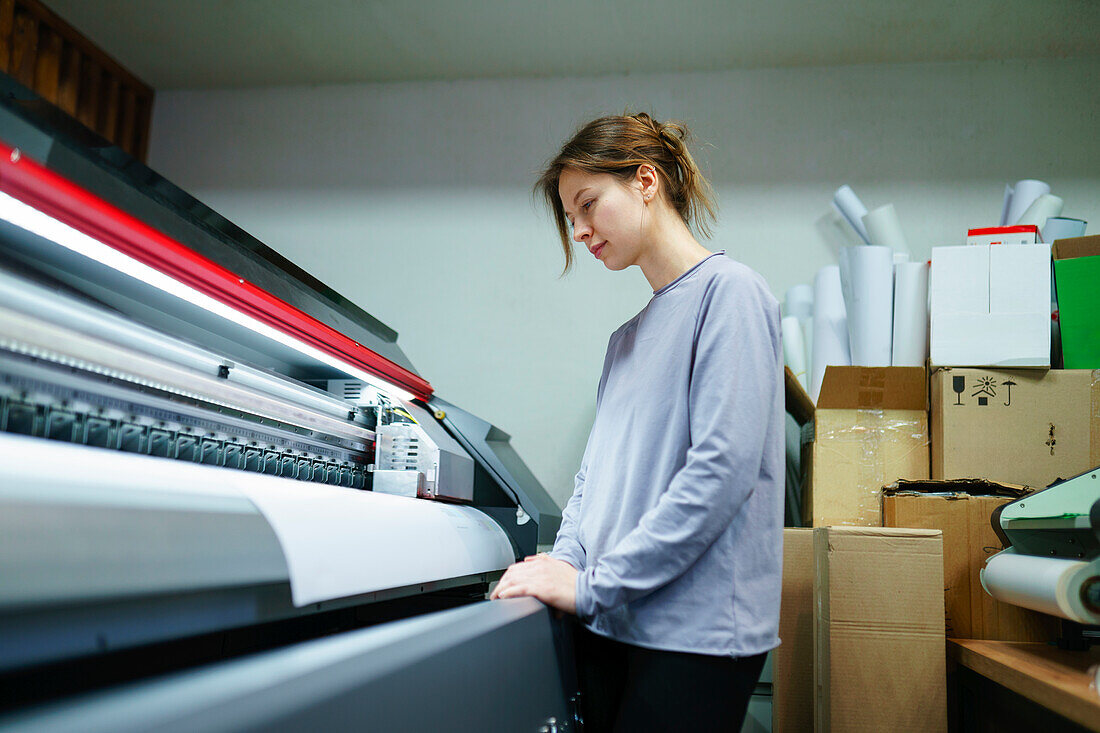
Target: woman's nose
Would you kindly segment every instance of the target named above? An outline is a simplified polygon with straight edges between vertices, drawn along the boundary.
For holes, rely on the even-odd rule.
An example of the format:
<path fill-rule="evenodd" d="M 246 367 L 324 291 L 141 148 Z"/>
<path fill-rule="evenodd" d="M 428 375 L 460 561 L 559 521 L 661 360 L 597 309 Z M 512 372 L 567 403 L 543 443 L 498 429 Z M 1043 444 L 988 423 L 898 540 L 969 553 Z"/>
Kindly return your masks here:
<path fill-rule="evenodd" d="M 583 242 L 587 238 L 591 236 L 591 228 L 586 224 L 578 223 L 574 225 L 573 234 L 573 239 L 577 242 Z"/>

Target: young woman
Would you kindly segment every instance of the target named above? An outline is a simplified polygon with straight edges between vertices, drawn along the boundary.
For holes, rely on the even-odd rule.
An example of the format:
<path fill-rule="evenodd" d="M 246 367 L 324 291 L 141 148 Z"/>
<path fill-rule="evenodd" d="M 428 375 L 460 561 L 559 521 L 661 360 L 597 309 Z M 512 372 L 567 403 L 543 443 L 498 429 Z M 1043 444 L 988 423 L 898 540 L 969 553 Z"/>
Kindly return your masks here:
<path fill-rule="evenodd" d="M 597 395 L 597 414 L 553 550 L 509 567 L 493 593 L 494 599 L 528 595 L 579 617 L 586 627 L 577 643 L 586 731 L 739 730 L 767 652 L 778 645 L 784 465 L 784 443 L 779 306 L 761 277 L 746 266 L 700 245 L 689 227 L 694 222 L 705 235 L 704 215 L 715 216 L 708 186 L 685 146 L 686 128 L 639 114 L 600 118 L 582 127 L 549 164 L 536 186 L 551 208 L 565 250 L 566 270 L 574 263 L 569 235 L 611 271 L 638 265 L 654 292 L 644 309 L 611 335 Z"/>

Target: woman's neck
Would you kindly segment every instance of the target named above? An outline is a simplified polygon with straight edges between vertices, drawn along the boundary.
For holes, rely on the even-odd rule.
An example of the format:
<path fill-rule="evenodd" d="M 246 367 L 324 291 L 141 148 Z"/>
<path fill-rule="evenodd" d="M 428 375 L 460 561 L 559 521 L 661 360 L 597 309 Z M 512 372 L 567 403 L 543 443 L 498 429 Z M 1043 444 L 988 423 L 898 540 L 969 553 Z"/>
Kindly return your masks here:
<path fill-rule="evenodd" d="M 662 226 L 655 226 L 651 240 L 652 244 L 638 259 L 636 263 L 641 268 L 653 291 L 658 291 L 685 273 L 712 253 L 699 243 L 677 214 L 674 222 L 666 220 Z"/>

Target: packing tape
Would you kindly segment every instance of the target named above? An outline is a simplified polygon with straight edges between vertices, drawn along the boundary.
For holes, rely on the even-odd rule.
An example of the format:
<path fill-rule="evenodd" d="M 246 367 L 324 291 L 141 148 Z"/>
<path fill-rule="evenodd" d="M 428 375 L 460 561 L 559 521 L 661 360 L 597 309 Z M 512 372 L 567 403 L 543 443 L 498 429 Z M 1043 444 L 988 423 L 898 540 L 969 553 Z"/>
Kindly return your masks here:
<path fill-rule="evenodd" d="M 884 446 L 889 444 L 910 446 L 904 453 L 892 452 L 891 458 L 903 465 L 909 462 L 908 458 L 915 450 L 926 449 L 929 445 L 927 420 L 919 417 L 886 419 L 883 409 L 857 409 L 854 424 L 821 431 L 817 437 L 820 446 L 828 446 L 831 440 L 844 445 L 857 444 L 858 463 L 856 467 L 857 487 L 853 518 L 859 526 L 881 526 L 881 491 L 884 485 L 890 484 L 900 478 L 922 478 L 914 476 L 899 476 L 892 472 L 888 475 Z"/>

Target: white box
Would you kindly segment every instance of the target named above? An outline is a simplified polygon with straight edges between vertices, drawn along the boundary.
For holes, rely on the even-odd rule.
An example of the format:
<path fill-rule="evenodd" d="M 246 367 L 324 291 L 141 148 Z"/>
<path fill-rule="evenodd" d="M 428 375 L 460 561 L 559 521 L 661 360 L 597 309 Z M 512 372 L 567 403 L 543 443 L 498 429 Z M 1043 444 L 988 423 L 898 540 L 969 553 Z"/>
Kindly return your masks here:
<path fill-rule="evenodd" d="M 1023 245 L 995 245 L 990 247 L 989 264 L 989 313 L 1037 313 L 1046 310 L 1049 314 L 1051 299 L 1050 279 L 1051 265 L 1050 245 L 1040 243 Z"/>
<path fill-rule="evenodd" d="M 941 313 L 931 315 L 931 328 L 930 359 L 933 366 L 1022 367 L 1049 368 L 1051 321 L 1048 302 L 1046 310 L 1034 313 L 986 314 L 958 313 Z"/>
<path fill-rule="evenodd" d="M 979 228 L 968 230 L 967 245 L 973 245 L 1033 244 L 1040 241 L 1038 227 L 1033 225 L 1016 225 L 1014 226 Z"/>
<path fill-rule="evenodd" d="M 989 312 L 989 245 L 966 245 L 932 247 L 930 278 L 930 310 L 931 314 L 944 313 L 974 313 L 985 314 Z"/>

